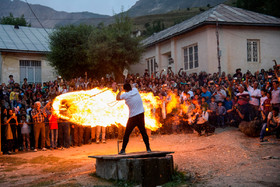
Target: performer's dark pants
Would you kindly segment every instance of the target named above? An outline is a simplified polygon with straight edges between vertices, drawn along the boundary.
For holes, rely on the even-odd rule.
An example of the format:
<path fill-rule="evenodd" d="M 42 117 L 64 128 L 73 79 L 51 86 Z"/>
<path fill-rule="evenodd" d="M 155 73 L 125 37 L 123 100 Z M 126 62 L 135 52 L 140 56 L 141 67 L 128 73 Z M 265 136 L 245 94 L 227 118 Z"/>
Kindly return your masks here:
<path fill-rule="evenodd" d="M 140 131 L 140 132 L 142 135 L 142 137 L 146 146 L 147 151 L 149 148 L 150 150 L 149 139 L 145 128 L 144 113 L 140 113 L 142 114 L 139 114 L 130 118 L 129 118 L 127 123 L 125 132 L 123 140 L 122 150 L 125 150 L 129 140 L 129 137 L 134 128 L 137 126 Z"/>

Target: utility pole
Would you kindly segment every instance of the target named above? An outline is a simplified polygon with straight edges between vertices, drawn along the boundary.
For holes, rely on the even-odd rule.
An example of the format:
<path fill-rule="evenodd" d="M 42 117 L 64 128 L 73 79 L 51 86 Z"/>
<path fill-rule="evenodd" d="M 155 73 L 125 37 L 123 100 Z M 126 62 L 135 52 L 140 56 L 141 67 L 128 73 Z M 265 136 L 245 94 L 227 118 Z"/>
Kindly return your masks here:
<path fill-rule="evenodd" d="M 220 60 L 221 54 L 220 53 L 219 38 L 219 33 L 218 28 L 219 24 L 218 26 L 218 20 L 216 20 L 216 32 L 217 46 L 217 51 L 218 65 L 218 70 L 220 77 L 221 75 L 221 64 Z"/>

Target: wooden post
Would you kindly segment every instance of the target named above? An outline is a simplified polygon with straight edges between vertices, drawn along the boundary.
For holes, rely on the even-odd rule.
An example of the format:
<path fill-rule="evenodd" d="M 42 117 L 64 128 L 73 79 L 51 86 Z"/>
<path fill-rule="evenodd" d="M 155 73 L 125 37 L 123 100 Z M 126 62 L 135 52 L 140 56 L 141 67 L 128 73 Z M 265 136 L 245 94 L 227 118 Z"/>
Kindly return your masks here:
<path fill-rule="evenodd" d="M 218 28 L 219 24 L 218 26 L 218 20 L 216 20 L 216 32 L 217 46 L 217 51 L 218 65 L 219 76 L 221 76 L 221 64 L 220 60 L 221 54 L 220 53 L 219 38 L 219 33 Z"/>

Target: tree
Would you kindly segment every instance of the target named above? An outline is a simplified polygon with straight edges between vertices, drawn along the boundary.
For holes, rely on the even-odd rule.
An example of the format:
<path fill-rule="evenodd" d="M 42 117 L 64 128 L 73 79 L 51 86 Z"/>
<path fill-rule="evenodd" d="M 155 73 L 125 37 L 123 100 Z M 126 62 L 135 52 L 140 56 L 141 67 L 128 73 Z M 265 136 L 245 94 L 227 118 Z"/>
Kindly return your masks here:
<path fill-rule="evenodd" d="M 280 17 L 280 13 L 279 9 L 280 5 L 280 1 L 278 0 L 237 0 L 236 5 L 238 6 L 236 7 L 242 8 L 253 11 L 257 12 L 274 16 L 279 17 Z"/>
<path fill-rule="evenodd" d="M 88 44 L 88 38 L 93 30 L 94 30 L 94 26 L 84 25 L 75 26 L 73 25 L 64 26 L 59 28 L 50 35 L 50 48 L 51 52 L 48 55 L 48 60 L 52 63 L 50 63 L 55 69 L 59 75 L 68 80 L 68 79 L 81 76 L 86 72 L 90 72 L 89 71 L 92 65 L 89 61 L 87 56 Z"/>
<path fill-rule="evenodd" d="M 4 16 L 1 18 L 0 23 L 1 24 L 11 25 L 26 26 L 31 27 L 31 24 L 26 21 L 23 14 L 21 17 L 15 18 L 11 12 L 10 15 L 6 17 Z"/>
<path fill-rule="evenodd" d="M 93 67 L 95 70 L 95 76 L 100 77 L 109 74 L 114 73 L 116 80 L 119 81 L 121 80 L 123 70 L 133 64 L 139 62 L 143 49 L 140 43 L 140 38 L 132 37 L 132 21 L 125 13 L 121 13 L 115 16 L 115 21 L 112 25 L 108 26 L 102 26 L 98 28 L 93 31 L 89 38 L 89 47 L 88 54 L 90 62 L 95 65 Z"/>
<path fill-rule="evenodd" d="M 149 36 L 153 34 L 154 33 L 160 32 L 161 31 L 165 29 L 165 26 L 163 21 L 161 20 L 157 20 L 153 21 L 152 26 L 151 27 L 150 23 L 145 23 L 145 30 L 143 31 L 143 35 L 145 36 Z"/>

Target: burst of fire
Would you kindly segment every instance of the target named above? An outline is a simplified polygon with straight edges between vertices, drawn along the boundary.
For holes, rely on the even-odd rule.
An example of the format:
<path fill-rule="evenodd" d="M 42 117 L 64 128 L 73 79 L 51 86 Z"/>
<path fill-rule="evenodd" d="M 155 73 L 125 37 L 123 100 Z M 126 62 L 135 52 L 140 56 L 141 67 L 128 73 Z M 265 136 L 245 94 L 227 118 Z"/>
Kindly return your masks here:
<path fill-rule="evenodd" d="M 96 88 L 86 91 L 79 91 L 66 93 L 59 96 L 54 99 L 53 105 L 54 111 L 59 118 L 65 119 L 73 123 L 88 126 L 109 126 L 113 124 L 118 125 L 126 126 L 128 118 L 129 111 L 127 106 L 124 101 L 116 101 L 116 93 L 110 89 L 106 88 L 103 89 Z M 151 93 L 141 93 L 145 111 L 145 119 L 146 127 L 154 131 L 160 127 L 161 127 L 160 121 L 156 119 L 155 110 L 161 106 L 161 101 L 159 97 L 155 96 Z"/>

